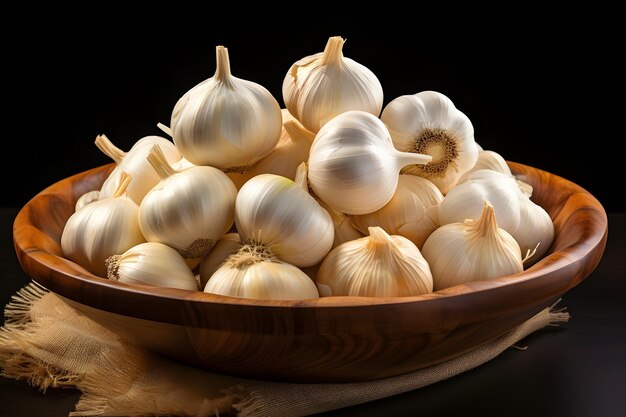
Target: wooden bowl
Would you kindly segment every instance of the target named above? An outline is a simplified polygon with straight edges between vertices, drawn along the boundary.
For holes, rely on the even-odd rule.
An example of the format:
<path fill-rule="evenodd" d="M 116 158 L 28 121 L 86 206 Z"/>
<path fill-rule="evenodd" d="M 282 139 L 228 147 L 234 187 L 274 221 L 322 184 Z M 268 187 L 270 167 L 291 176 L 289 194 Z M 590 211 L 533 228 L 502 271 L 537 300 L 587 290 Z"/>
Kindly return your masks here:
<path fill-rule="evenodd" d="M 602 206 L 593 196 L 576 184 L 544 171 L 515 163 L 509 163 L 513 173 L 534 187 L 533 199 L 550 213 L 555 226 L 555 239 L 548 255 L 524 272 L 494 280 L 467 283 L 426 295 L 400 298 L 333 297 L 301 301 L 264 301 L 234 298 L 190 291 L 129 285 L 97 277 L 62 256 L 60 238 L 65 222 L 73 212 L 76 199 L 87 191 L 98 189 L 113 166 L 107 165 L 78 174 L 54 184 L 37 195 L 22 208 L 14 223 L 14 244 L 22 267 L 28 275 L 98 322 L 141 346 L 187 364 L 227 374 L 253 378 L 304 382 L 361 381 L 399 375 L 448 360 L 501 335 L 550 305 L 589 275 L 600 261 L 607 239 L 607 218 Z"/>

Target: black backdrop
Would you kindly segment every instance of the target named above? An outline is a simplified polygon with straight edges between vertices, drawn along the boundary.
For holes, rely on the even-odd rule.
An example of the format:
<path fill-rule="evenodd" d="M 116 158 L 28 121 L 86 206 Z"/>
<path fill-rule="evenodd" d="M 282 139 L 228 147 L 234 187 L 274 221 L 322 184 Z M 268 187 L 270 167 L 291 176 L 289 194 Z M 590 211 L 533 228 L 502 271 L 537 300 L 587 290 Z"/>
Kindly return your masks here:
<path fill-rule="evenodd" d="M 162 9 L 157 19 L 108 17 L 98 12 L 65 21 L 51 19 L 43 23 L 25 22 L 21 30 L 4 38 L 5 68 L 9 73 L 5 80 L 5 144 L 18 146 L 4 158 L 18 161 L 17 171 L 9 169 L 1 206 L 20 207 L 36 193 L 53 182 L 80 171 L 109 162 L 92 143 L 97 134 L 104 133 L 121 148 L 127 150 L 139 137 L 159 133 L 156 122 L 168 124 L 172 106 L 185 91 L 213 74 L 215 66 L 214 46 L 222 44 L 229 48 L 233 75 L 260 83 L 268 89 L 282 105 L 281 84 L 286 71 L 295 60 L 322 50 L 329 35 L 340 35 L 347 39 L 343 54 L 369 67 L 379 78 L 385 91 L 385 104 L 397 96 L 425 90 L 437 90 L 449 96 L 474 124 L 476 140 L 485 148 L 500 152 L 505 158 L 541 168 L 568 178 L 593 192 L 609 211 L 624 210 L 618 192 L 613 191 L 625 177 L 621 172 L 621 142 L 624 136 L 618 108 L 609 98 L 618 97 L 613 76 L 620 72 L 615 60 L 620 49 L 612 49 L 618 30 L 584 11 L 575 19 L 532 12 L 518 16 L 520 24 L 505 16 L 477 21 L 469 17 L 453 20 L 445 14 L 412 16 L 400 10 L 394 17 L 378 16 L 375 10 L 366 16 L 316 16 L 240 15 L 234 6 L 230 13 L 205 16 L 190 10 L 185 18 L 175 18 Z M 617 146 L 609 144 L 617 138 Z"/>

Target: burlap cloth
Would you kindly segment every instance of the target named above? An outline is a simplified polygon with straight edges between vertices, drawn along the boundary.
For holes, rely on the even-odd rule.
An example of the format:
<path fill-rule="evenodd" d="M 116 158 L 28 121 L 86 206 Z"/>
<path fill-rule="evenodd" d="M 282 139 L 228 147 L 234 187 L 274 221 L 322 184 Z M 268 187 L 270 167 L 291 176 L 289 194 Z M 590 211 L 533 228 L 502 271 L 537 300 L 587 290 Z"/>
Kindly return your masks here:
<path fill-rule="evenodd" d="M 468 353 L 438 365 L 400 376 L 362 383 L 302 384 L 265 382 L 235 378 L 203 371 L 182 365 L 151 354 L 130 344 L 67 305 L 60 298 L 32 282 L 14 295 L 5 309 L 6 324 L 0 330 L 0 366 L 4 377 L 26 380 L 44 391 L 49 387 L 76 387 L 84 393 L 70 416 L 212 416 L 232 413 L 241 416 L 301 416 L 314 414 L 362 403 L 417 389 L 451 377 L 476 367 L 494 358 L 529 334 L 545 326 L 567 321 L 570 315 L 562 309 L 547 308 L 506 334 Z"/>

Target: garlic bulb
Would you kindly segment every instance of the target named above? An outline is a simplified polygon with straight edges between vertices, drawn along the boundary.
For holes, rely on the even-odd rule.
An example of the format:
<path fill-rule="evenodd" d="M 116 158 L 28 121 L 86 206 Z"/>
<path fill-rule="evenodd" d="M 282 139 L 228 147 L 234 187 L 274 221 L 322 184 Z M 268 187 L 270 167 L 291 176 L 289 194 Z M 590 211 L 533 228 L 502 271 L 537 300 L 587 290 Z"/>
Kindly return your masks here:
<path fill-rule="evenodd" d="M 351 217 L 352 224 L 362 233 L 366 233 L 369 227 L 378 226 L 384 229 L 388 234 L 404 236 L 413 242 L 420 249 L 425 240 L 438 226 L 438 205 L 443 200 L 443 196 L 437 187 L 432 183 L 424 178 L 412 175 L 400 175 L 397 189 L 393 197 L 385 206 L 375 212 Z"/>
<path fill-rule="evenodd" d="M 199 270 L 200 282 L 201 288 L 204 288 L 210 277 L 222 266 L 229 256 L 236 254 L 244 244 L 242 242 L 238 233 L 229 233 L 220 238 L 209 254 L 202 259 Z"/>
<path fill-rule="evenodd" d="M 141 230 L 148 241 L 163 243 L 174 248 L 186 258 L 194 258 L 206 255 L 221 236 L 226 233 L 233 223 L 233 211 L 237 190 L 225 174 L 216 168 L 205 166 L 197 166 L 178 171 L 173 169 L 157 145 L 150 152 L 147 158 L 162 180 L 144 197 L 140 206 L 139 223 Z"/>
<path fill-rule="evenodd" d="M 93 202 L 98 200 L 100 196 L 100 191 L 98 190 L 94 190 L 84 193 L 81 197 L 80 196 L 76 202 L 75 207 L 75 211 L 77 211 L 86 205 Z"/>
<path fill-rule="evenodd" d="M 138 217 L 139 207 L 133 200 L 126 196 L 126 190 L 132 178 L 126 173 L 122 173 L 118 187 L 113 196 L 90 203 L 74 213 L 66 222 L 61 239 L 61 247 L 65 257 L 75 262 L 92 273 L 102 277 L 106 276 L 105 260 L 113 255 L 120 254 L 132 247 L 145 241 L 138 224 Z"/>
<path fill-rule="evenodd" d="M 513 177 L 513 175 L 504 158 L 499 154 L 493 151 L 485 150 L 481 150 L 478 154 L 478 159 L 474 166 L 460 177 L 457 184 L 460 184 L 466 181 L 473 172 L 483 169 L 487 169 L 499 172 Z"/>
<path fill-rule="evenodd" d="M 303 272 L 296 267 L 280 260 L 262 247 L 245 245 L 236 254 L 231 256 L 227 260 L 211 277 L 204 288 L 204 292 L 236 297 L 271 300 L 289 300 L 318 298 L 319 296 L 315 283 Z"/>
<path fill-rule="evenodd" d="M 172 248 L 161 243 L 147 242 L 133 247 L 120 255 L 113 255 L 106 260 L 107 274 L 109 279 L 131 284 L 135 284 L 191 290 L 197 291 L 198 287 L 194 275 L 180 254 Z"/>
<path fill-rule="evenodd" d="M 393 297 L 418 295 L 431 292 L 433 287 L 433 280 L 429 266 L 417 247 L 409 240 L 401 236 L 390 236 L 382 229 L 378 227 L 369 227 L 369 236 L 342 244 L 331 251 L 323 261 L 317 275 L 317 285 L 321 296 L 360 296 Z"/>
<path fill-rule="evenodd" d="M 412 95 L 407 95 L 396 98 L 387 105 L 382 114 L 381 119 L 389 129 L 394 144 L 397 149 L 404 152 L 413 152 L 432 156 L 432 160 L 427 165 L 414 165 L 404 168 L 402 172 L 421 176 L 430 180 L 445 194 L 456 184 L 460 176 L 475 165 L 479 153 L 474 140 L 474 129 L 468 117 L 456 108 L 450 99 L 441 93 L 430 91 L 425 91 Z"/>
<path fill-rule="evenodd" d="M 483 210 L 485 200 L 489 201 L 495 211 L 498 221 L 498 225 L 510 233 L 520 225 L 520 208 L 519 189 L 515 179 L 500 172 L 484 169 L 473 172 L 465 182 L 454 187 L 445 197 L 439 206 L 439 225 L 462 222 L 466 219 L 475 219 L 479 217 Z"/>
<path fill-rule="evenodd" d="M 360 110 L 378 116 L 381 112 L 383 101 L 383 90 L 379 81 L 373 73 L 363 65 L 343 56 L 342 50 L 344 41 L 340 36 L 330 37 L 323 52 L 303 58 L 292 65 L 285 77 L 282 89 L 284 102 L 290 113 L 303 124 L 305 128 L 313 132 L 318 132 L 323 125 L 337 115 L 350 110 Z"/>
<path fill-rule="evenodd" d="M 310 186 L 319 198 L 333 208 L 347 214 L 366 214 L 378 210 L 390 201 L 396 190 L 399 172 L 402 167 L 412 164 L 424 164 L 430 161 L 430 156 L 398 151 L 394 148 L 388 131 L 379 118 L 362 111 L 348 111 L 329 121 L 318 133 L 311 147 L 308 163 L 308 178 Z"/>
<path fill-rule="evenodd" d="M 272 174 L 261 174 L 251 179 L 242 186 L 236 198 L 235 211 L 235 222 L 242 241 L 251 245 L 260 245 L 267 248 L 279 259 L 300 267 L 315 265 L 330 251 L 333 242 L 334 230 L 332 221 L 329 215 L 308 192 L 289 179 Z"/>
<path fill-rule="evenodd" d="M 181 159 L 181 154 L 173 143 L 164 138 L 157 136 L 148 136 L 143 138 L 136 142 L 128 152 L 123 152 L 118 148 L 104 135 L 99 135 L 95 141 L 96 146 L 104 153 L 116 162 L 117 166 L 105 181 L 102 186 L 100 192 L 100 199 L 110 197 L 115 191 L 119 184 L 121 172 L 127 172 L 133 179 L 127 189 L 127 195 L 131 198 L 138 204 L 140 204 L 144 196 L 159 182 L 160 178 L 148 162 L 146 158 L 152 146 L 159 145 L 169 163 L 173 163 Z"/>
<path fill-rule="evenodd" d="M 231 172 L 227 173 L 238 189 L 248 180 L 257 175 L 268 173 L 282 176 L 294 180 L 296 169 L 300 163 L 307 161 L 311 145 L 315 135 L 307 130 L 294 120 L 288 120 L 283 124 L 284 130 L 278 143 L 272 152 L 267 156 L 242 173 Z"/>
<path fill-rule="evenodd" d="M 506 275 L 522 272 L 523 264 L 520 247 L 512 236 L 504 230 L 498 227 L 495 209 L 489 202 L 484 201 L 482 212 L 478 218 L 466 220 L 462 223 L 453 223 L 442 226 L 432 233 L 423 245 L 422 253 L 431 268 L 434 284 L 434 289 L 438 290 L 471 281 L 495 279 Z"/>
<path fill-rule="evenodd" d="M 272 95 L 263 87 L 255 83 L 231 76 L 228 49 L 219 45 L 216 49 L 217 68 L 214 76 L 197 85 L 182 96 L 173 109 L 171 120 L 174 142 L 186 159 L 197 165 L 207 165 L 223 169 L 241 170 L 255 163 L 270 153 L 276 145 L 280 137 L 282 121 L 280 107 Z"/>

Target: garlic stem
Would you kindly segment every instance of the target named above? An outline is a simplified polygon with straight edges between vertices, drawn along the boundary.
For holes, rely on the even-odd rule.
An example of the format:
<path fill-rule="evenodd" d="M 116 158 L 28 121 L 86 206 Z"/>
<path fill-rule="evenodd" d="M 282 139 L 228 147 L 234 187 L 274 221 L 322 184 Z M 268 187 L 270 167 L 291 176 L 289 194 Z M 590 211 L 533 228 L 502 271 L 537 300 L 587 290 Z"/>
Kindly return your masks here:
<path fill-rule="evenodd" d="M 398 248 L 396 246 L 388 233 L 380 227 L 374 226 L 372 227 L 368 227 L 369 236 L 368 245 L 370 248 L 376 251 L 384 250 L 388 255 L 402 255 Z"/>
<path fill-rule="evenodd" d="M 306 140 L 311 142 L 315 139 L 315 134 L 305 128 L 299 123 L 293 120 L 287 120 L 283 125 L 284 128 L 293 142 L 297 142 L 301 140 Z"/>
<path fill-rule="evenodd" d="M 154 145 L 151 149 L 147 157 L 146 157 L 148 161 L 152 166 L 159 176 L 164 179 L 178 172 L 170 165 L 162 151 L 159 145 Z"/>
<path fill-rule="evenodd" d="M 126 154 L 127 153 L 118 148 L 104 135 L 98 135 L 95 140 L 95 144 L 102 152 L 113 160 L 117 165 L 122 161 Z"/>
<path fill-rule="evenodd" d="M 231 76 L 230 64 L 229 60 L 228 49 L 222 45 L 216 47 L 216 71 L 214 77 L 217 80 L 223 82 L 228 82 Z"/>
<path fill-rule="evenodd" d="M 493 206 L 486 200 L 481 214 L 479 218 L 475 220 L 469 220 L 468 222 L 470 223 L 475 234 L 480 237 L 487 237 L 488 235 L 496 233 L 498 229 L 495 213 Z"/>
<path fill-rule="evenodd" d="M 308 175 L 308 168 L 306 162 L 302 162 L 296 169 L 295 178 L 294 182 L 301 188 L 308 192 L 309 192 L 309 187 L 307 175 Z"/>
<path fill-rule="evenodd" d="M 419 164 L 421 165 L 429 163 L 432 159 L 432 156 L 423 154 L 416 153 L 402 152 L 396 152 L 397 158 L 400 167 L 404 167 L 408 165 Z"/>
<path fill-rule="evenodd" d="M 173 133 L 170 127 L 167 126 L 161 123 L 157 123 L 157 127 L 166 134 L 171 137 L 173 137 Z"/>
<path fill-rule="evenodd" d="M 344 42 L 343 38 L 340 36 L 333 36 L 335 37 L 330 37 L 324 50 L 323 55 L 321 61 L 321 65 L 338 65 L 338 66 L 342 64 L 343 56 L 342 50 Z"/>
<path fill-rule="evenodd" d="M 122 172 L 120 177 L 120 181 L 118 186 L 112 196 L 113 198 L 117 198 L 123 196 L 125 193 L 130 182 L 132 178 L 131 177 L 128 173 L 124 172 Z"/>

